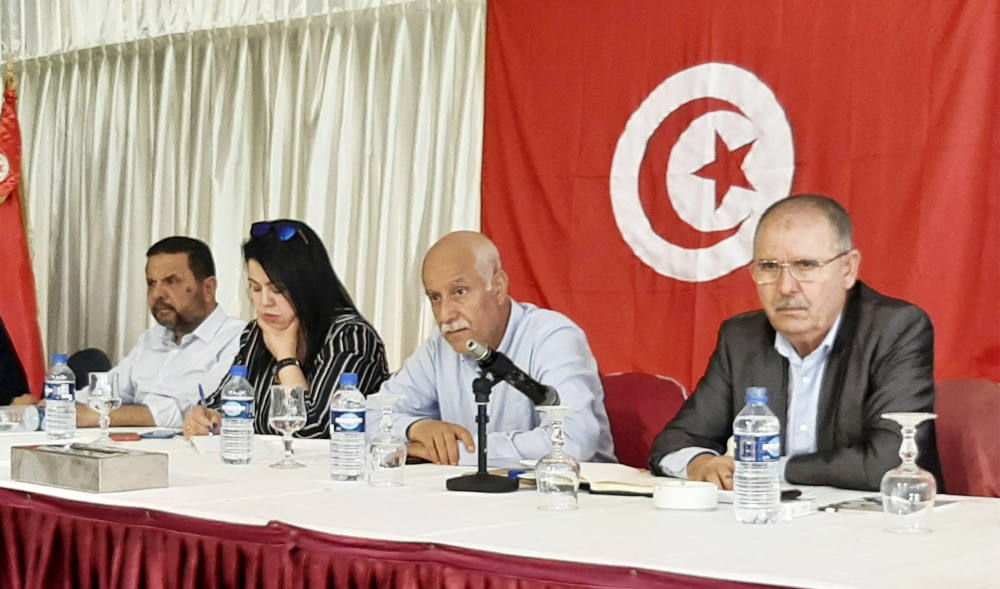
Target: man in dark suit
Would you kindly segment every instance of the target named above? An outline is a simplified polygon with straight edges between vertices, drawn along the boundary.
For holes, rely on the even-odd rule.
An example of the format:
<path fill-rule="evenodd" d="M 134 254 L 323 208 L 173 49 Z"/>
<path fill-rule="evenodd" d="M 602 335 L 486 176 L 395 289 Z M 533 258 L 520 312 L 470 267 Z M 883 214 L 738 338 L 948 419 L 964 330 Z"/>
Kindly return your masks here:
<path fill-rule="evenodd" d="M 12 342 L 1 318 L 0 321 L 0 406 L 9 405 L 14 398 L 27 393 L 29 389 L 25 373 Z"/>
<path fill-rule="evenodd" d="M 880 416 L 888 412 L 931 412 L 934 405 L 933 356 L 933 328 L 927 314 L 909 303 L 883 296 L 857 280 L 862 255 L 853 247 L 853 229 L 847 212 L 831 198 L 803 194 L 774 203 L 760 218 L 755 236 L 751 271 L 764 310 L 741 314 L 724 322 L 708 370 L 691 397 L 655 441 L 650 464 L 655 473 L 714 482 L 722 488 L 732 489 L 733 457 L 723 456 L 736 414 L 743 408 L 746 387 L 763 386 L 770 392 L 769 406 L 781 422 L 782 457 L 779 463 L 784 481 L 793 483 L 876 490 L 884 473 L 900 463 L 898 452 L 901 438 L 899 425 Z M 918 429 L 919 463 L 933 473 L 943 488 L 932 422 L 927 422 Z"/>

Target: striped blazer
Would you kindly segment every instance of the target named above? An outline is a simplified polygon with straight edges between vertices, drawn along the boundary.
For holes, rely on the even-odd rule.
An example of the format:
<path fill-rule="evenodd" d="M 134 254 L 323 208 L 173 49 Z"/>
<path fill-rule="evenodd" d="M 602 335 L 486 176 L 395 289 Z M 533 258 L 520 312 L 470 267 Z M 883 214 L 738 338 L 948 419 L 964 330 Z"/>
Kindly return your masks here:
<path fill-rule="evenodd" d="M 294 436 L 304 438 L 329 438 L 329 404 L 343 372 L 353 372 L 359 375 L 359 389 L 365 396 L 377 392 L 381 384 L 389 376 L 383 342 L 374 328 L 355 311 L 337 315 L 330 327 L 322 347 L 310 364 L 302 368 L 310 386 L 305 398 L 307 417 L 306 425 Z M 239 351 L 234 359 L 234 365 L 246 365 L 248 370 L 248 380 L 254 389 L 255 399 L 254 416 L 255 432 L 259 434 L 280 434 L 267 423 L 270 404 L 269 388 L 276 383 L 276 360 L 267 348 L 261 331 L 255 320 L 251 321 L 241 334 Z M 221 404 L 221 391 L 229 379 L 228 373 L 216 391 L 207 399 L 209 407 L 218 410 Z"/>

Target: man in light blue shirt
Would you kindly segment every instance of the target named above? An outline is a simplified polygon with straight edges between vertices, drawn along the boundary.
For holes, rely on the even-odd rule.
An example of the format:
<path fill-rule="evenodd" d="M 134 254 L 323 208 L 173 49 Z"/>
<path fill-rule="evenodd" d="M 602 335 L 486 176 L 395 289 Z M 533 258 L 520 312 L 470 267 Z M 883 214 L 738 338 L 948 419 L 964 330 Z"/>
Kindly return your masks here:
<path fill-rule="evenodd" d="M 613 445 L 597 365 L 583 331 L 564 315 L 512 300 L 508 295 L 508 275 L 503 271 L 497 247 L 481 233 L 463 231 L 449 234 L 436 243 L 425 256 L 422 275 L 424 286 L 439 328 L 405 363 L 400 371 L 382 385 L 381 391 L 403 395 L 396 407 L 394 431 L 408 440 L 410 455 L 437 463 L 474 465 L 476 461 L 475 419 L 476 407 L 471 383 L 481 372 L 475 361 L 463 353 L 468 340 L 474 339 L 504 354 L 534 379 L 557 390 L 561 404 L 577 408 L 566 420 L 566 450 L 580 461 L 614 461 Z M 505 382 L 493 387 L 488 406 L 487 460 L 490 466 L 516 466 L 521 459 L 536 460 L 550 451 L 550 419 L 540 417 L 529 398 Z M 370 414 L 369 423 L 376 423 L 375 414 Z"/>
<path fill-rule="evenodd" d="M 157 324 L 142 334 L 137 345 L 111 372 L 117 373 L 123 401 L 122 407 L 111 412 L 111 426 L 153 426 L 182 428 L 185 412 L 199 402 L 199 384 L 205 391 L 214 391 L 230 367 L 239 345 L 239 336 L 246 322 L 227 315 L 215 300 L 216 282 L 214 262 L 207 244 L 192 238 L 174 235 L 159 241 L 147 250 L 146 278 L 148 305 Z M 87 390 L 78 393 L 77 420 L 80 427 L 97 426 L 98 413 L 86 406 Z"/>

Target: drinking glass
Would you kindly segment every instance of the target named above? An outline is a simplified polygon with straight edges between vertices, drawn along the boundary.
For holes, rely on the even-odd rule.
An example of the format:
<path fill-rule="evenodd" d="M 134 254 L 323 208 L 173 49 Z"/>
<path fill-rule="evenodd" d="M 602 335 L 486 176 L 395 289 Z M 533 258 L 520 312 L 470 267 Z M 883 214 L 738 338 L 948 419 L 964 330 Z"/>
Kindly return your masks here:
<path fill-rule="evenodd" d="M 932 474 L 916 465 L 915 460 L 918 454 L 918 450 L 915 440 L 916 427 L 923 421 L 937 418 L 936 414 L 899 412 L 882 414 L 883 418 L 892 420 L 900 424 L 902 432 L 902 438 L 899 454 L 902 460 L 901 464 L 884 475 L 881 482 L 881 492 L 886 531 L 898 533 L 925 533 L 931 531 L 930 518 L 936 494 L 936 482 Z"/>
<path fill-rule="evenodd" d="M 392 435 L 392 419 L 393 407 L 400 399 L 402 395 L 382 392 L 367 397 L 379 406 L 381 413 L 380 432 L 371 439 L 369 449 L 369 457 L 368 480 L 369 485 L 379 487 L 402 486 L 407 453 L 407 446 L 403 437 Z"/>
<path fill-rule="evenodd" d="M 577 508 L 577 494 L 579 486 L 580 468 L 578 461 L 564 451 L 565 436 L 564 429 L 564 419 L 575 411 L 574 407 L 558 405 L 556 406 L 537 406 L 536 410 L 550 417 L 552 432 L 552 451 L 538 460 L 535 472 L 539 498 L 538 508 L 544 510 L 571 510 Z"/>
<path fill-rule="evenodd" d="M 108 428 L 110 424 L 110 412 L 120 407 L 122 402 L 118 384 L 117 373 L 107 372 L 91 372 L 88 376 L 88 406 L 99 413 L 99 423 L 100 431 L 99 436 L 91 443 L 111 443 Z"/>
<path fill-rule="evenodd" d="M 37 407 L 30 405 L 22 406 L 6 406 L 0 407 L 0 433 L 4 432 L 15 431 L 29 432 L 38 430 L 40 425 L 40 415 Z"/>
<path fill-rule="evenodd" d="M 271 427 L 281 433 L 284 446 L 284 455 L 282 459 L 270 465 L 273 468 L 285 469 L 300 468 L 306 465 L 294 459 L 292 444 L 292 434 L 304 426 L 307 418 L 304 399 L 305 392 L 304 388 L 299 386 L 293 387 L 277 385 L 272 385 L 270 389 L 269 423 Z"/>

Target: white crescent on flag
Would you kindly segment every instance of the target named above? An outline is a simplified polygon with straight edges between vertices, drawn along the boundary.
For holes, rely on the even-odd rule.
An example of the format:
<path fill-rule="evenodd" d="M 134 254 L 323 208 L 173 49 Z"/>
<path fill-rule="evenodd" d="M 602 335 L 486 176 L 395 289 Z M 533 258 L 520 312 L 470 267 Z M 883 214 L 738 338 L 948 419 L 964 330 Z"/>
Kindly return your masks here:
<path fill-rule="evenodd" d="M 615 219 L 623 238 L 639 259 L 661 275 L 689 282 L 702 282 L 717 279 L 750 262 L 752 255 L 752 239 L 758 217 L 769 205 L 789 194 L 794 174 L 794 151 L 791 127 L 785 112 L 774 93 L 759 77 L 742 67 L 725 63 L 704 63 L 681 71 L 669 77 L 651 92 L 629 119 L 618 141 L 610 171 L 610 192 Z M 666 180 L 670 203 L 681 219 L 697 230 L 703 232 L 739 228 L 733 235 L 708 247 L 696 249 L 685 248 L 670 242 L 655 232 L 641 204 L 639 189 L 639 172 L 649 141 L 664 120 L 684 104 L 703 98 L 725 100 L 741 112 L 713 111 L 694 119 L 679 137 L 669 156 Z M 717 158 L 717 137 L 730 149 L 748 145 L 742 165 L 743 174 L 753 189 L 731 185 L 720 198 L 715 194 L 715 182 L 698 174 Z"/>

